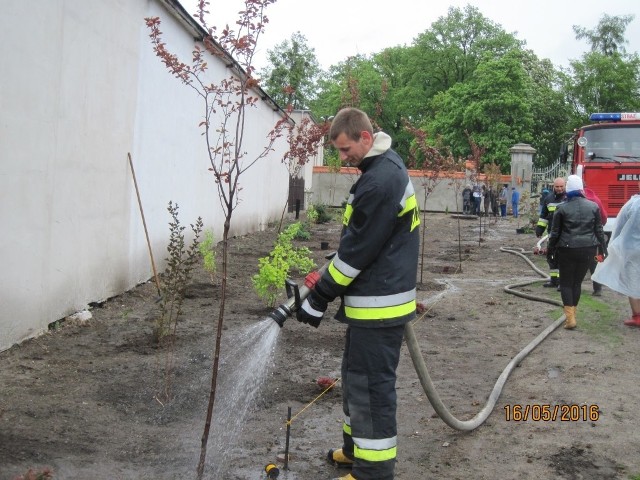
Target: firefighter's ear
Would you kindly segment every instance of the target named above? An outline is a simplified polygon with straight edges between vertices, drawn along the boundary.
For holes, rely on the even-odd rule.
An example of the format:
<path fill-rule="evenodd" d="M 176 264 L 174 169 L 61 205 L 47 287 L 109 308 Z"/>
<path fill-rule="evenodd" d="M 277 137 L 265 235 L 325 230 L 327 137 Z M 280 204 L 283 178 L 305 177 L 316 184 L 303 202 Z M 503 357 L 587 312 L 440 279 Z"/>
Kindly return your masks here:
<path fill-rule="evenodd" d="M 369 147 L 373 145 L 373 136 L 370 132 L 366 131 L 362 131 L 360 136 L 363 143 Z"/>

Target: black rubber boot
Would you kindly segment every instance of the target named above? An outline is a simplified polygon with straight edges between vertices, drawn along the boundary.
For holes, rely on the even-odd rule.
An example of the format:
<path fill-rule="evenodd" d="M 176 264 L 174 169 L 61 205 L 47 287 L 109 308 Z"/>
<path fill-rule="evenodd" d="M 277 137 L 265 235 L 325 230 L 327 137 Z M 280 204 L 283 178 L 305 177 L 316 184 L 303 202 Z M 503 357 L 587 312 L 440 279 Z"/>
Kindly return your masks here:
<path fill-rule="evenodd" d="M 593 289 L 592 296 L 601 296 L 602 294 L 602 285 L 599 283 L 594 281 L 593 284 Z"/>

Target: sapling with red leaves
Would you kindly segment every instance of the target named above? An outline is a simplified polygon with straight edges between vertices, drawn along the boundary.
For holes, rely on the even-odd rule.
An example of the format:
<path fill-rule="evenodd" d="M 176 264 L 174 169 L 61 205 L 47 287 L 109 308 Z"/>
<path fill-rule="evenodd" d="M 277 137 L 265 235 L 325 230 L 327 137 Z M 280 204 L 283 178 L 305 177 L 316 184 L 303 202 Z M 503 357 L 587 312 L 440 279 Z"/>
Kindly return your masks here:
<path fill-rule="evenodd" d="M 235 29 L 225 26 L 219 33 L 216 27 L 207 26 L 207 18 L 210 1 L 200 0 L 195 17 L 207 32 L 202 41 L 195 44 L 190 63 L 184 62 L 175 55 L 163 41 L 160 17 L 150 17 L 145 19 L 154 50 L 169 72 L 203 100 L 204 118 L 200 124 L 208 153 L 209 169 L 212 173 L 224 216 L 224 224 L 222 229 L 222 251 L 220 279 L 220 302 L 209 399 L 199 461 L 197 469 L 197 478 L 202 479 L 216 390 L 227 286 L 229 247 L 229 234 L 234 210 L 238 206 L 242 175 L 260 160 L 264 160 L 274 149 L 275 142 L 284 135 L 292 136 L 294 124 L 289 115 L 290 109 L 282 112 L 282 117 L 274 126 L 265 140 L 265 145 L 256 153 L 249 155 L 245 149 L 244 143 L 249 111 L 261 101 L 259 81 L 255 76 L 253 61 L 260 37 L 268 22 L 265 9 L 277 0 L 244 0 L 244 7 L 239 13 Z M 205 78 L 208 70 L 208 54 L 221 59 L 228 67 L 228 76 L 212 82 Z M 290 141 L 290 150 L 298 143 Z"/>

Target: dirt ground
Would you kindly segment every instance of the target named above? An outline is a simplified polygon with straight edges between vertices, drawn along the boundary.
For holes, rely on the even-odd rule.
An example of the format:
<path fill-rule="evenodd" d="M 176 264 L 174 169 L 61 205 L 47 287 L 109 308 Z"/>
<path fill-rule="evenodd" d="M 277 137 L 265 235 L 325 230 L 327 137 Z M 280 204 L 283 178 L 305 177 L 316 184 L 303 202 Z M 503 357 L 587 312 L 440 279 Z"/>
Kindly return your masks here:
<path fill-rule="evenodd" d="M 54 479 L 195 479 L 207 404 L 220 294 L 200 267 L 188 290 L 174 348 L 158 347 L 151 334 L 158 309 L 156 286 L 152 281 L 91 308 L 92 318 L 85 322 L 64 322 L 50 332 L 0 353 L 0 480 L 12 480 L 30 469 L 51 468 Z M 627 479 L 640 476 L 640 442 L 637 401 L 640 396 L 637 367 L 640 333 L 621 324 L 630 309 L 625 298 L 605 288 L 602 298 L 591 297 L 591 282 L 586 278 L 575 331 L 556 330 L 521 362 L 507 381 L 494 410 L 485 423 L 470 433 L 453 430 L 436 415 L 421 386 L 405 346 L 398 371 L 398 479 Z M 271 251 L 276 229 L 233 239 L 219 383 L 205 477 L 211 479 L 264 479 L 264 466 L 274 461 L 280 469 L 280 480 L 326 480 L 345 474 L 325 461 L 326 449 L 341 445 L 341 383 L 324 394 L 317 377 L 339 378 L 344 326 L 327 315 L 318 330 L 289 319 L 281 330 L 265 317 L 268 311 L 252 289 L 251 278 L 257 271 L 258 259 Z M 483 407 L 497 379 L 512 358 L 561 315 L 561 308 L 505 293 L 504 286 L 528 279 L 540 281 L 519 289 L 525 293 L 559 299 L 559 293 L 541 287 L 543 279 L 519 256 L 499 250 L 509 245 L 531 251 L 536 237 L 515 232 L 522 219 L 479 221 L 428 212 L 424 265 L 418 297 L 428 308 L 414 325 L 429 372 L 443 401 L 458 419 L 469 420 Z M 329 251 L 338 245 L 339 222 L 313 226 L 311 239 L 306 242 L 318 264 L 323 263 L 322 242 L 329 242 Z M 291 408 L 288 471 L 282 462 L 286 444 L 286 419 Z M 544 258 L 527 255 L 544 270 Z M 544 419 L 552 413 L 557 405 L 557 419 Z"/>

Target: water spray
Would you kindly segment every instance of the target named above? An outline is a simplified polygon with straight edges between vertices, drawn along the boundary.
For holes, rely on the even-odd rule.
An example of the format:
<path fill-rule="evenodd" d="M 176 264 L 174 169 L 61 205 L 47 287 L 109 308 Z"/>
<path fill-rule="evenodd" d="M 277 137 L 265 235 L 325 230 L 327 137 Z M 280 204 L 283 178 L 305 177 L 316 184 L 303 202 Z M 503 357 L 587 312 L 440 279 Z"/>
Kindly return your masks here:
<path fill-rule="evenodd" d="M 320 268 L 310 273 L 305 277 L 304 284 L 300 287 L 293 281 L 287 278 L 285 285 L 288 300 L 272 311 L 269 315 L 280 327 L 283 327 L 284 323 L 288 317 L 292 316 L 300 307 L 302 302 L 309 294 L 322 275 L 327 269 L 331 260 L 335 255 L 335 251 L 324 257 L 329 260 Z"/>

